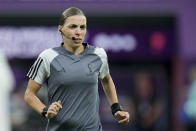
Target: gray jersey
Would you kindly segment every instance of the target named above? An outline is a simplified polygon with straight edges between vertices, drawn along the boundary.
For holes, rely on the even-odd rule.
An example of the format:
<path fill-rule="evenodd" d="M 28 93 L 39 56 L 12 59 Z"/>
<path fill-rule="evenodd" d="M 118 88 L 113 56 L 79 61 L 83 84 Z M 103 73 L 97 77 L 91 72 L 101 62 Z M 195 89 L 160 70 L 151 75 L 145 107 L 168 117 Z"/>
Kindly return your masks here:
<path fill-rule="evenodd" d="M 104 78 L 109 72 L 108 64 L 107 60 L 107 56 L 103 48 L 94 47 L 87 44 L 84 44 L 86 48 L 81 54 L 75 55 L 67 50 L 62 46 L 46 50 L 41 53 L 31 68 L 27 76 L 35 81 L 40 84 L 47 84 L 49 105 L 56 101 L 61 100 L 63 108 L 59 112 L 56 116 L 48 121 L 47 127 L 46 131 L 101 131 L 102 129 L 99 116 L 99 106 L 98 83 L 98 78 Z"/>

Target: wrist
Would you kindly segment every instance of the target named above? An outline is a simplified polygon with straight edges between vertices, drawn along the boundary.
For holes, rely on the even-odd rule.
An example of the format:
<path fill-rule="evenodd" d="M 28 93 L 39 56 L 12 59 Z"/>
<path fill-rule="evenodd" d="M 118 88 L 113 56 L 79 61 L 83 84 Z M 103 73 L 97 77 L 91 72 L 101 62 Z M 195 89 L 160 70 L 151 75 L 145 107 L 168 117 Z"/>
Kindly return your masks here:
<path fill-rule="evenodd" d="M 123 110 L 119 103 L 113 103 L 111 106 L 112 113 L 113 115 L 118 111 L 122 111 Z"/>
<path fill-rule="evenodd" d="M 41 115 L 45 118 L 48 118 L 46 116 L 48 109 L 48 107 L 46 107 L 42 109 Z"/>

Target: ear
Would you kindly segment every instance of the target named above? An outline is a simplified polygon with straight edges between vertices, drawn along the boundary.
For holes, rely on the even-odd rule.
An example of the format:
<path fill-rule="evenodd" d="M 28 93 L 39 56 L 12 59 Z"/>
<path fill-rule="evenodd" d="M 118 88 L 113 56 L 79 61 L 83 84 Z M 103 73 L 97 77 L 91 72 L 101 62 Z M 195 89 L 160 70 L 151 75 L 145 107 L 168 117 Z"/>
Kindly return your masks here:
<path fill-rule="evenodd" d="M 62 34 L 60 30 L 63 28 L 61 25 L 58 25 L 58 33 L 61 34 Z"/>

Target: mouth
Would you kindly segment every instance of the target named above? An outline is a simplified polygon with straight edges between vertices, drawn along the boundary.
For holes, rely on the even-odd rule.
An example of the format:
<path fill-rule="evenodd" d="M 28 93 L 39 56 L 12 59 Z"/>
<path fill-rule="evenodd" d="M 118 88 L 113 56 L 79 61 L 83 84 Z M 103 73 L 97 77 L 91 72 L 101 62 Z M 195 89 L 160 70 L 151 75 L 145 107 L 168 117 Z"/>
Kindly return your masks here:
<path fill-rule="evenodd" d="M 74 40 L 82 40 L 82 38 L 73 37 L 76 39 Z"/>
<path fill-rule="evenodd" d="M 75 38 L 74 41 L 76 43 L 81 43 L 82 41 L 82 39 L 80 38 Z"/>

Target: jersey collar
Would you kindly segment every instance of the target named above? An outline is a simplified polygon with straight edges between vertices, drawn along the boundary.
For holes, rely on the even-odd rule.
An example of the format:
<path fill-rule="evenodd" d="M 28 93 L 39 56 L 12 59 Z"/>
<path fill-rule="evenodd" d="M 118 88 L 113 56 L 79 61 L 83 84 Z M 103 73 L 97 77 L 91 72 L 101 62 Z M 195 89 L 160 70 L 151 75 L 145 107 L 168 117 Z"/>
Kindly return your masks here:
<path fill-rule="evenodd" d="M 81 57 L 81 56 L 85 55 L 89 48 L 89 44 L 87 43 L 82 43 L 85 48 L 84 47 L 84 51 L 77 55 L 76 55 L 71 52 L 67 50 L 63 47 L 63 43 L 61 43 L 60 49 L 60 53 L 64 55 L 69 56 L 73 58 L 77 57 Z"/>

